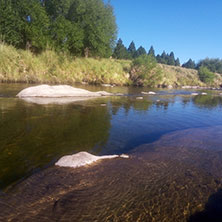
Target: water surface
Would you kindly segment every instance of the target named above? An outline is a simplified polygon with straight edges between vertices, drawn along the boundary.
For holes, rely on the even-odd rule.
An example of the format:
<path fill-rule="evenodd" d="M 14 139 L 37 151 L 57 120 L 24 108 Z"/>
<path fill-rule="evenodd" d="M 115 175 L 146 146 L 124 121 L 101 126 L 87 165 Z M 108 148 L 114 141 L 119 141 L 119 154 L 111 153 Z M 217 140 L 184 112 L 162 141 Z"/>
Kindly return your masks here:
<path fill-rule="evenodd" d="M 125 93 L 128 96 L 100 98 L 63 104 L 55 104 L 41 105 L 24 101 L 15 97 L 17 93 L 28 85 L 14 84 L 0 84 L 0 186 L 3 191 L 9 190 L 5 201 L 9 208 L 4 207 L 4 216 L 8 219 L 8 215 L 13 218 L 23 217 L 27 212 L 29 220 L 40 221 L 46 217 L 46 213 L 54 209 L 47 220 L 93 221 L 107 218 L 103 221 L 187 221 L 195 212 L 203 210 L 210 196 L 217 192 L 220 187 L 221 170 L 222 132 L 222 98 L 217 91 L 207 91 L 207 95 L 191 96 L 192 90 L 162 90 L 120 87 L 108 88 L 89 86 L 83 87 L 93 91 L 103 90 Z M 86 151 L 98 155 L 127 153 L 132 157 L 128 160 L 114 160 L 88 168 L 73 170 L 52 168 L 54 162 L 63 155 L 76 153 L 80 151 Z M 137 98 L 144 91 L 156 90 L 156 95 L 143 96 L 142 100 Z M 19 203 L 22 207 L 13 213 L 11 209 Z M 8 188 L 13 185 L 27 177 L 12 190 Z M 55 202 L 46 202 L 42 199 L 49 197 Z M 35 206 L 29 204 L 36 202 Z M 31 210 L 28 215 L 27 208 Z"/>

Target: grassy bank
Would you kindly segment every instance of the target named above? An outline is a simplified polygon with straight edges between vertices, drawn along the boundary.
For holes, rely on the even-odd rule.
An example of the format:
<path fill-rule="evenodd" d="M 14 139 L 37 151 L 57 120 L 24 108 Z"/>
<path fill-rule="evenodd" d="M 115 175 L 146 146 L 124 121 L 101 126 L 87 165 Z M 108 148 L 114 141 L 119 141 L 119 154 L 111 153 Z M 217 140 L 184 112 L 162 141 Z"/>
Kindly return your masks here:
<path fill-rule="evenodd" d="M 163 78 L 161 82 L 162 85 L 166 85 L 179 86 L 177 87 L 184 86 L 205 86 L 220 87 L 220 86 L 222 83 L 222 75 L 218 74 L 215 74 L 215 78 L 213 82 L 210 84 L 203 83 L 199 78 L 198 71 L 194 69 L 189 69 L 181 67 L 176 66 L 172 66 L 160 64 L 159 65 L 163 71 Z"/>
<path fill-rule="evenodd" d="M 61 53 L 59 54 L 51 50 L 48 50 L 38 55 L 34 55 L 30 51 L 18 50 L 11 46 L 4 44 L 0 44 L 0 82 L 15 82 L 38 83 L 44 83 L 57 84 L 55 83 L 71 84 L 77 82 L 86 82 L 92 84 L 100 84 L 104 83 L 108 84 L 125 85 L 130 85 L 134 83 L 130 78 L 131 61 L 127 60 L 104 59 L 84 58 L 76 58 L 66 54 Z M 193 86 L 205 86 L 207 85 L 200 81 L 196 70 L 188 69 L 180 67 L 170 66 L 158 64 L 162 71 L 162 77 L 154 84 L 157 86 L 161 86 L 166 87 L 171 85 L 172 87 L 188 85 Z M 214 81 L 211 85 L 216 86 L 216 87 L 222 84 L 222 79 L 221 75 L 217 75 Z"/>
<path fill-rule="evenodd" d="M 11 46 L 0 44 L 0 82 L 24 82 L 47 83 L 66 83 L 83 82 L 100 84 L 101 83 L 117 84 L 120 85 L 131 84 L 128 73 L 130 68 L 130 61 L 108 59 L 78 58 L 73 57 L 66 54 L 59 54 L 53 51 L 48 50 L 38 55 L 33 55 L 30 51 L 18 50 Z"/>

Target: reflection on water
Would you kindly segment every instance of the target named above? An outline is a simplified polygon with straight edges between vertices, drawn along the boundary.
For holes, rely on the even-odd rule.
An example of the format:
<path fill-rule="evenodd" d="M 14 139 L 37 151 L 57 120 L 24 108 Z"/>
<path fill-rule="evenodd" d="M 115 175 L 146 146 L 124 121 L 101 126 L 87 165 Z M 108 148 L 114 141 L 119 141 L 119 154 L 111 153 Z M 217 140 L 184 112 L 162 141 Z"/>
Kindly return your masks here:
<path fill-rule="evenodd" d="M 211 108 L 221 107 L 222 105 L 222 96 L 217 96 L 207 95 L 203 96 L 199 95 L 193 98 L 193 100 L 194 104 L 200 107 L 201 108 L 206 108 L 213 109 Z"/>
<path fill-rule="evenodd" d="M 102 146 L 107 140 L 109 135 L 110 121 L 110 116 L 105 107 L 99 107 L 95 109 L 91 107 L 77 106 L 70 105 L 56 109 L 52 107 L 36 106 L 32 106 L 17 102 L 12 110 L 8 113 L 0 116 L 1 127 L 0 128 L 1 153 L 0 158 L 0 185 L 3 186 L 9 184 L 14 180 L 22 177 L 31 171 L 39 167 L 42 167 L 54 159 L 60 157 L 65 153 L 84 150 L 89 150 L 96 145 Z"/>
<path fill-rule="evenodd" d="M 149 89 L 119 87 L 109 88 L 102 88 L 88 86 L 87 89 L 93 91 L 106 90 L 111 92 L 128 94 L 129 96 L 100 98 L 84 101 L 71 102 L 60 105 L 55 104 L 41 105 L 30 103 L 14 97 L 25 86 L 0 84 L 0 187 L 9 189 L 0 199 L 0 220 L 6 221 L 10 219 L 17 221 L 179 221 L 193 220 L 211 212 L 207 204 L 214 195 L 218 196 L 218 190 L 221 186 L 222 158 L 222 99 L 218 92 L 210 92 L 206 95 L 191 96 L 191 91 L 181 91 L 177 90 L 161 91 L 156 90 L 157 95 L 145 95 L 141 101 L 135 98 L 141 95 L 141 91 L 149 91 Z M 73 170 L 53 167 L 53 163 L 63 155 L 75 153 L 80 151 L 87 151 L 96 155 L 130 153 L 131 159 L 119 159 L 104 161 L 91 167 L 86 167 Z M 10 185 L 25 177 L 29 177 L 11 189 Z M 48 166 L 45 170 L 40 170 Z"/>

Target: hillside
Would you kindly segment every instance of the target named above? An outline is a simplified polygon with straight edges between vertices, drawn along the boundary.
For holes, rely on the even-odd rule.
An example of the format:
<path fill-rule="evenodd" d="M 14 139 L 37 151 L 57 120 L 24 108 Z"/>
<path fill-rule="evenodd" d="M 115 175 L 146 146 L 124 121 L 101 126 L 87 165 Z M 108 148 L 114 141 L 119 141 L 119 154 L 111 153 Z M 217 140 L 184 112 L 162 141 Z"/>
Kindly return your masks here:
<path fill-rule="evenodd" d="M 161 83 L 164 87 L 164 85 L 168 86 L 171 85 L 175 87 L 186 86 L 200 86 L 204 87 L 205 86 L 220 87 L 220 86 L 222 83 L 222 75 L 218 74 L 217 73 L 214 82 L 210 85 L 208 85 L 200 81 L 198 75 L 198 71 L 194 69 L 189 69 L 181 67 L 175 66 L 171 66 L 160 64 L 159 65 L 163 71 L 163 75 L 164 75 L 163 79 Z"/>
<path fill-rule="evenodd" d="M 125 60 L 90 58 L 78 58 L 62 53 L 59 54 L 51 50 L 47 50 L 41 54 L 35 55 L 28 51 L 16 49 L 12 46 L 0 43 L 0 82 L 15 82 L 38 83 L 43 83 L 58 84 L 56 83 L 71 84 L 76 82 L 80 82 L 92 84 L 103 84 L 130 85 L 134 84 L 130 77 L 131 60 Z M 155 83 L 155 86 L 162 87 L 166 87 L 173 86 L 171 87 L 190 86 L 207 86 L 199 80 L 197 71 L 180 67 L 157 64 L 161 68 L 162 78 Z M 216 77 L 212 86 L 219 87 L 222 83 L 222 76 L 216 73 Z"/>

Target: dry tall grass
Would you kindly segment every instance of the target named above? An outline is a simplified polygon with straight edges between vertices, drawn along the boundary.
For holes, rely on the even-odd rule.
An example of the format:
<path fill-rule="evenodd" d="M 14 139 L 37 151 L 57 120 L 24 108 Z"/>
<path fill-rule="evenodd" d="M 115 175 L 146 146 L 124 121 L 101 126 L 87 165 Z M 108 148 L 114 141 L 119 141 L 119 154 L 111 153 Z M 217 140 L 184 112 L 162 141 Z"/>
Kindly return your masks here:
<path fill-rule="evenodd" d="M 35 55 L 29 51 L 15 49 L 13 46 L 10 46 L 0 42 L 0 82 L 15 82 L 38 83 L 48 83 L 53 84 L 58 83 L 71 84 L 77 82 L 85 82 L 95 84 L 100 84 L 104 83 L 108 84 L 125 85 L 133 84 L 129 74 L 131 65 L 131 61 L 127 60 L 106 59 L 84 58 L 78 58 L 62 53 L 57 53 L 52 50 L 48 50 L 38 55 Z M 157 79 L 155 85 L 158 86 L 170 86 L 178 87 L 187 85 L 194 86 L 205 86 L 207 85 L 200 81 L 196 70 L 188 69 L 185 68 L 158 64 L 162 71 L 163 78 Z M 222 75 L 217 74 L 213 84 L 214 86 L 218 86 L 222 84 Z"/>
<path fill-rule="evenodd" d="M 98 84 L 101 83 L 105 83 L 123 85 L 129 84 L 131 83 L 129 79 L 130 61 L 124 60 L 105 59 L 83 58 L 76 58 L 66 54 L 61 53 L 59 54 L 51 50 L 48 50 L 38 55 L 35 55 L 28 51 L 22 50 L 18 50 L 11 46 L 4 44 L 0 44 L 0 81 L 5 82 L 24 82 L 31 83 L 29 82 L 44 83 L 64 83 L 85 82 Z"/>

